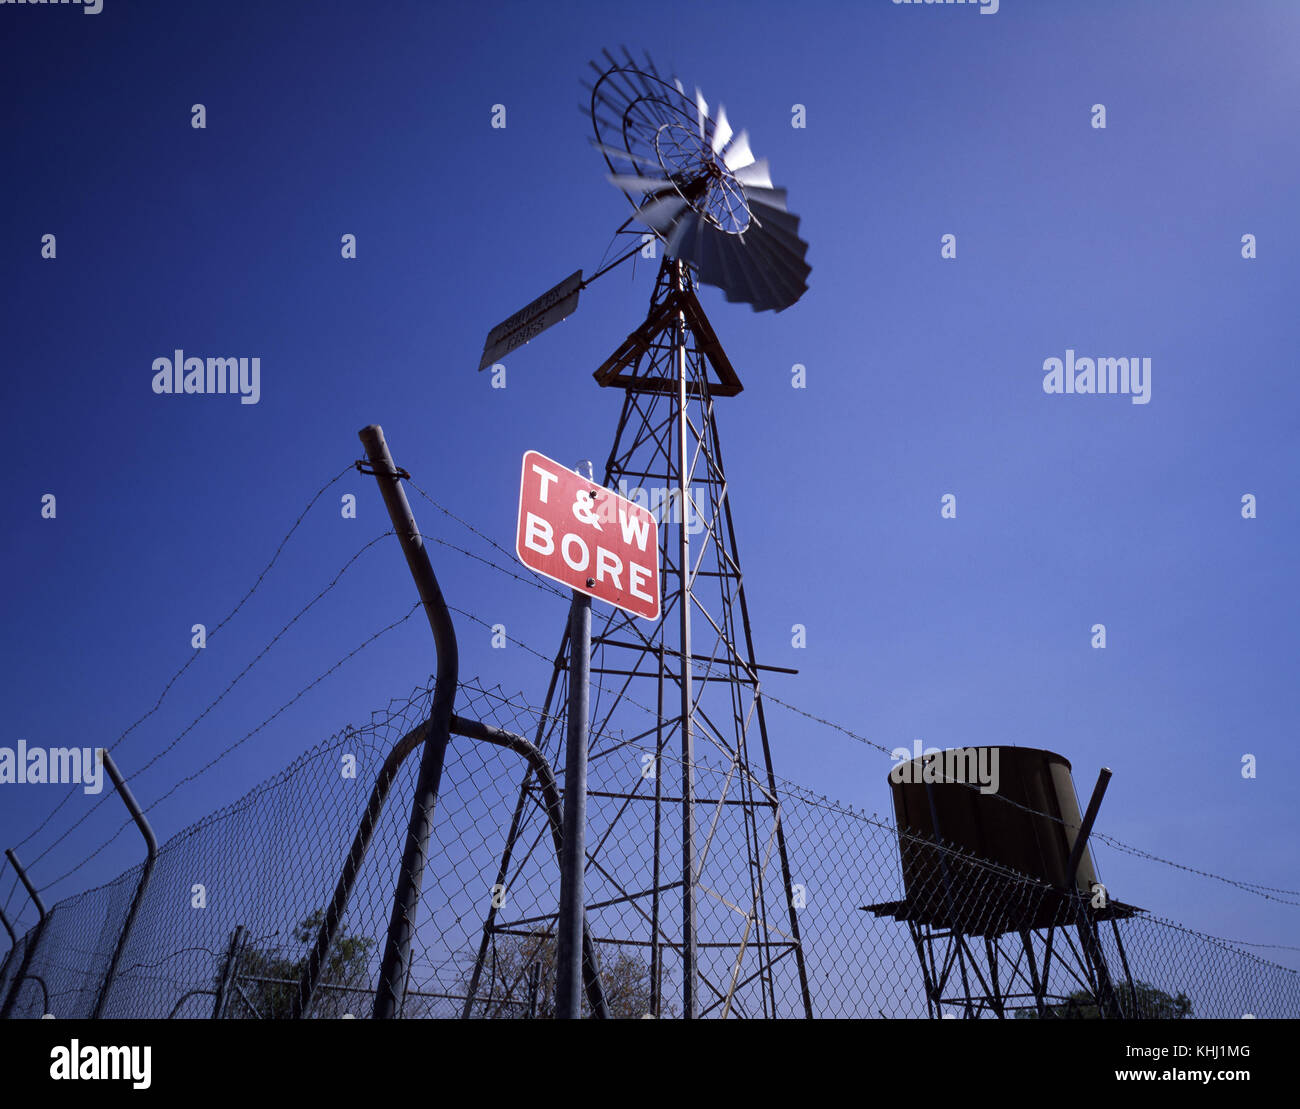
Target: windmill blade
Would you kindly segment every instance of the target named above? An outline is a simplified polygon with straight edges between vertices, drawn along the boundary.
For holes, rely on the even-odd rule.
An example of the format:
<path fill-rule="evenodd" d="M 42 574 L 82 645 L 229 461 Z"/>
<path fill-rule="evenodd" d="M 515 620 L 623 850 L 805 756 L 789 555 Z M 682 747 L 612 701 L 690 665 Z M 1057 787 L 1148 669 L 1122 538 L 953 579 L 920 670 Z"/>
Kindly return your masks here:
<path fill-rule="evenodd" d="M 654 168 L 658 172 L 662 172 L 662 165 L 658 160 L 633 153 L 627 150 L 605 145 L 592 139 L 591 145 L 604 154 L 612 158 L 619 158 L 637 165 L 643 165 Z M 584 108 L 584 114 L 588 111 Z"/>
<path fill-rule="evenodd" d="M 778 243 L 802 260 L 809 246 L 798 235 L 798 217 L 772 209 L 755 206 L 750 209 L 753 217 L 750 230 L 745 231 L 747 237 L 756 230 Z"/>
<path fill-rule="evenodd" d="M 701 280 L 711 285 L 720 287 L 726 282 L 727 276 L 721 260 L 719 238 L 717 234 L 702 233 L 697 235 L 697 241 L 694 260 Z"/>
<path fill-rule="evenodd" d="M 745 185 L 744 190 L 746 197 L 752 203 L 757 203 L 783 212 L 787 211 L 786 202 L 787 190 L 780 188 L 773 188 Z"/>
<path fill-rule="evenodd" d="M 755 287 L 749 273 L 750 267 L 745 256 L 741 253 L 742 247 L 737 237 L 732 235 L 723 235 L 721 239 L 721 250 L 728 272 L 728 285 L 722 289 L 729 301 L 755 304 L 765 299 L 760 289 Z"/>
<path fill-rule="evenodd" d="M 773 185 L 770 175 L 770 168 L 767 159 L 762 159 L 733 171 L 736 180 L 746 187 L 772 189 Z"/>
<path fill-rule="evenodd" d="M 791 235 L 797 237 L 799 218 L 785 211 L 768 206 L 758 201 L 751 200 L 750 205 L 751 214 L 754 219 L 761 227 L 778 226 Z"/>
<path fill-rule="evenodd" d="M 656 199 L 637 209 L 635 215 L 638 220 L 658 233 L 665 234 L 673 225 L 683 208 L 688 207 L 686 200 L 675 192 Z"/>
<path fill-rule="evenodd" d="M 747 132 L 743 130 L 734 137 L 723 157 L 724 165 L 734 173 L 739 168 L 752 164 L 755 159 L 749 144 Z"/>
<path fill-rule="evenodd" d="M 702 141 L 706 138 L 706 126 L 709 110 L 707 102 L 704 98 L 701 91 L 697 86 L 696 93 L 696 103 L 698 120 L 699 134 Z"/>
<path fill-rule="evenodd" d="M 752 292 L 752 298 L 743 298 L 755 312 L 774 308 L 784 300 L 784 294 L 777 292 L 764 268 L 763 261 L 746 238 L 733 235 L 732 239 L 737 246 L 736 255 Z"/>
<path fill-rule="evenodd" d="M 774 291 L 773 308 L 778 311 L 793 304 L 807 289 L 806 279 L 811 269 L 799 255 L 760 230 L 755 232 L 748 232 L 744 237 L 747 250 L 751 252 Z"/>
<path fill-rule="evenodd" d="M 727 118 L 724 105 L 719 104 L 718 113 L 715 123 L 711 146 L 712 150 L 715 155 L 721 151 L 731 139 L 733 132 Z"/>
<path fill-rule="evenodd" d="M 605 178 L 612 184 L 626 192 L 633 192 L 659 194 L 665 189 L 674 188 L 673 183 L 664 178 L 654 178 L 647 175 L 630 175 L 608 174 Z"/>
<path fill-rule="evenodd" d="M 690 247 L 694 245 L 694 236 L 702 221 L 700 215 L 692 209 L 688 209 L 674 225 L 666 238 L 666 249 L 669 255 L 690 262 L 695 262 L 694 251 Z"/>

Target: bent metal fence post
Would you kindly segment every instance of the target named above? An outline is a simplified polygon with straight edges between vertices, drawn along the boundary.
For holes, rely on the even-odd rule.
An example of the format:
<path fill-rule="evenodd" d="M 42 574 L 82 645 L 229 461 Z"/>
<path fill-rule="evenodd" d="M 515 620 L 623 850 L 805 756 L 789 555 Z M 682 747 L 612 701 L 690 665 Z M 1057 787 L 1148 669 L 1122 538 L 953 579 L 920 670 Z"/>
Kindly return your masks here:
<path fill-rule="evenodd" d="M 433 632 L 437 657 L 437 676 L 432 707 L 400 870 L 395 885 L 392 912 L 373 1011 L 376 1018 L 390 1018 L 401 1015 L 408 975 L 411 940 L 415 929 L 430 834 L 442 772 L 457 688 L 458 656 L 454 627 L 399 477 L 408 475 L 396 468 L 379 425 L 369 425 L 359 433 L 378 483 Z"/>
<path fill-rule="evenodd" d="M 91 1016 L 93 1020 L 100 1017 L 114 980 L 123 953 L 129 940 L 139 907 L 148 885 L 158 854 L 158 843 L 152 828 L 122 776 L 107 749 L 99 748 L 96 752 L 136 825 L 140 830 L 146 845 L 146 858 L 137 886 L 109 964 Z"/>

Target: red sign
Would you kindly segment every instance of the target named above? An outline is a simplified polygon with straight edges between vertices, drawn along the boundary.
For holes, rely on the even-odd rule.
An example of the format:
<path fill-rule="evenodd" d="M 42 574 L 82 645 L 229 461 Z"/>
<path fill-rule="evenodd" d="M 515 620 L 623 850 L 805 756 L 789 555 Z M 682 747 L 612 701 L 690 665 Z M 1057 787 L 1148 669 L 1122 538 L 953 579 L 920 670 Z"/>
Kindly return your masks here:
<path fill-rule="evenodd" d="M 649 510 L 606 489 L 532 450 L 523 456 L 516 552 L 525 566 L 564 585 L 642 618 L 658 620 L 660 611 L 657 523 Z"/>

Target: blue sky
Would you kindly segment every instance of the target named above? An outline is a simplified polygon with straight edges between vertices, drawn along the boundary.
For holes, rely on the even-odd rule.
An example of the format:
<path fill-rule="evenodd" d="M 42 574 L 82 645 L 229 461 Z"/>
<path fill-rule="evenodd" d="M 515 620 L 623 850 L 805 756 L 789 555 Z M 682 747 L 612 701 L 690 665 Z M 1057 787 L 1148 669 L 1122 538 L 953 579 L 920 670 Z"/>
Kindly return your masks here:
<path fill-rule="evenodd" d="M 371 479 L 348 475 L 314 506 L 260 589 L 132 735 L 114 743 L 190 657 L 190 625 L 215 625 L 245 593 L 314 492 L 361 454 L 357 429 L 381 422 L 399 462 L 440 502 L 508 548 L 524 450 L 566 460 L 607 455 L 620 401 L 589 374 L 642 319 L 654 270 L 621 268 L 584 294 L 579 313 L 509 359 L 506 390 L 474 371 L 488 329 L 576 268 L 595 269 L 628 205 L 607 182 L 578 106 L 588 59 L 625 42 L 721 102 L 788 192 L 809 244 L 810 292 L 787 313 L 757 315 L 704 288 L 703 303 L 746 388 L 718 405 L 759 661 L 801 670 L 770 680 L 775 695 L 887 746 L 1011 743 L 1050 748 L 1070 758 L 1084 800 L 1100 765 L 1115 771 L 1098 830 L 1183 864 L 1286 890 L 1300 889 L 1295 797 L 1297 469 L 1296 311 L 1300 9 L 1290 3 L 1002 1 L 999 11 L 890 3 L 555 5 L 105 3 L 98 16 L 68 6 L 0 8 L 5 198 L 0 210 L 3 394 L 10 432 L 0 562 L 7 723 L 0 745 L 109 745 L 128 776 L 175 737 L 387 521 Z M 213 712 L 132 785 L 149 805 L 416 599 L 394 539 L 373 546 Z M 162 839 L 243 792 L 311 745 L 423 682 L 434 666 L 428 628 L 416 618 L 378 640 L 249 742 L 150 811 Z M 1262 944 L 1296 944 L 1297 909 L 1102 848 L 1096 860 L 1114 895 L 1211 933 Z M 889 811 L 885 755 L 774 706 L 769 716 L 777 773 L 868 811 Z M 438 548 L 434 560 L 448 600 L 549 654 L 561 631 L 564 603 Z M 154 395 L 151 362 L 174 351 L 261 358 L 261 400 Z M 1075 353 L 1152 359 L 1151 399 L 1044 394 L 1042 364 Z M 460 622 L 462 672 L 541 699 L 546 668 L 522 649 L 492 650 L 484 626 Z M 107 804 L 32 868 L 48 884 L 112 834 L 123 817 Z M 0 842 L 22 842 L 64 794 L 58 787 L 3 788 Z M 52 900 L 108 879 L 139 856 L 128 834 L 48 892 Z M 19 854 L 34 860 L 89 804 L 77 796 Z M 415 498 L 421 526 L 478 551 L 482 543 Z M 358 519 L 340 517 L 343 492 L 357 494 Z M 357 259 L 340 258 L 342 234 L 357 235 Z M 943 494 L 957 495 L 957 519 L 939 517 Z M 940 258 L 941 235 L 956 235 L 957 259 Z M 57 519 L 40 518 L 43 494 L 57 495 Z M 791 389 L 793 364 L 807 366 L 807 389 Z M 1107 625 L 1106 649 L 1089 646 L 1094 623 Z M 206 105 L 206 129 L 189 126 L 193 103 Z M 1242 259 L 1242 235 L 1256 235 L 1258 258 Z M 1258 518 L 1241 518 L 1244 493 L 1257 497 Z"/>

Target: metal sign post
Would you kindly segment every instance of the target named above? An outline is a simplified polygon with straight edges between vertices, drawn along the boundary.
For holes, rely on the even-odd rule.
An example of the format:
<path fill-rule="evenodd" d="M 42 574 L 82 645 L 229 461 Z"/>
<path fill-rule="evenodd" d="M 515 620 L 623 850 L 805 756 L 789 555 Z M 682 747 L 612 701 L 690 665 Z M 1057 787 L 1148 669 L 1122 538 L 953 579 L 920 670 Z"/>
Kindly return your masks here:
<path fill-rule="evenodd" d="M 585 461 L 574 472 L 532 450 L 523 457 L 516 553 L 525 566 L 572 588 L 569 622 L 569 676 L 560 897 L 558 916 L 556 1002 L 558 1018 L 577 1019 L 581 1014 L 584 921 L 586 797 L 591 651 L 591 598 L 596 597 L 640 618 L 656 620 L 661 616 L 657 520 L 647 508 L 594 485 L 591 461 Z"/>
<path fill-rule="evenodd" d="M 579 1019 L 581 1015 L 582 978 L 581 947 L 585 907 L 585 848 L 590 666 L 591 597 L 574 589 L 570 612 L 570 655 L 561 872 L 557 954 L 556 1014 L 559 1019 Z M 592 481 L 592 463 L 587 461 L 579 464 L 579 471 Z"/>

